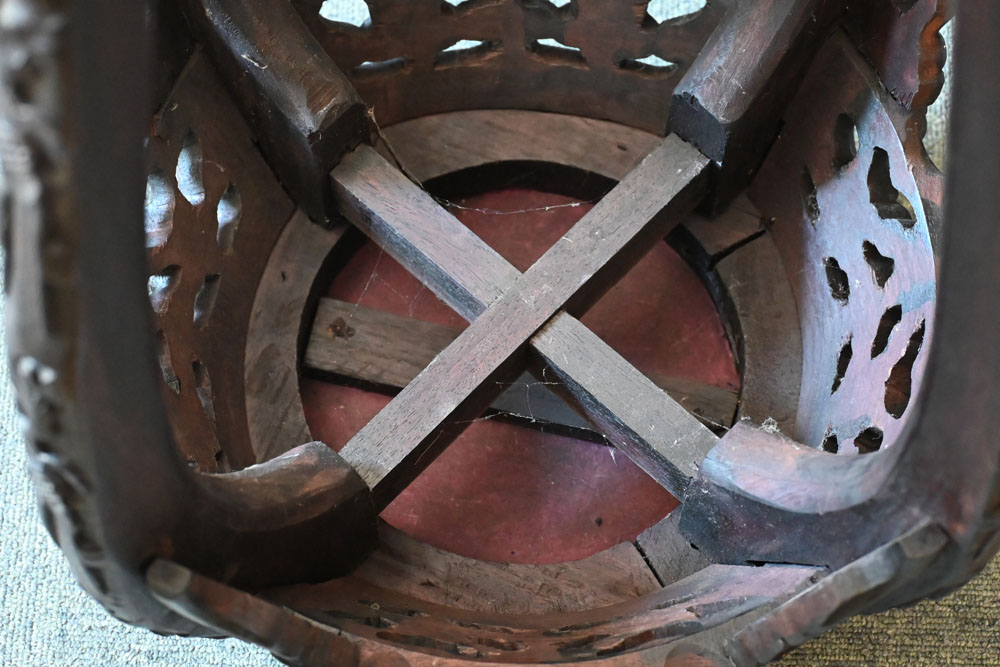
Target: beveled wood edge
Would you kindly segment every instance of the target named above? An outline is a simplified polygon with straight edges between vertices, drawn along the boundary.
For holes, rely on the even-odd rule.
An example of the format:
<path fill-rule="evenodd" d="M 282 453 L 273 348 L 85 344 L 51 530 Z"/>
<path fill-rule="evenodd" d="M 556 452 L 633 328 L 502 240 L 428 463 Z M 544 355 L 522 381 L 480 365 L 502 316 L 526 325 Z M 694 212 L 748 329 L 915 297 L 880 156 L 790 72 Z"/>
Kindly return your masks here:
<path fill-rule="evenodd" d="M 936 524 L 925 523 L 839 569 L 766 615 L 735 633 L 725 643 L 724 653 L 736 665 L 754 665 L 768 663 L 794 647 L 820 635 L 851 616 L 862 613 L 873 613 L 909 601 L 913 592 L 906 590 L 918 580 L 940 565 L 941 556 L 947 553 L 949 538 L 945 530 Z"/>
<path fill-rule="evenodd" d="M 331 197 L 327 173 L 348 150 L 371 138 L 366 106 L 344 73 L 337 67 L 305 25 L 289 0 L 247 4 L 239 0 L 184 0 L 181 5 L 192 31 L 207 47 L 238 105 L 254 129 L 262 151 L 298 204 L 317 220 L 331 225 L 337 218 Z"/>
<path fill-rule="evenodd" d="M 703 481 L 773 506 L 804 514 L 820 514 L 839 511 L 864 503 L 871 498 L 886 481 L 889 471 L 872 456 L 854 457 L 833 456 L 823 451 L 802 445 L 784 436 L 780 432 L 761 428 L 744 421 L 737 423 L 702 462 L 700 477 Z M 756 488 L 761 495 L 751 495 Z"/>
<path fill-rule="evenodd" d="M 742 379 L 738 420 L 746 420 L 793 433 L 800 399 L 802 376 L 803 343 L 798 307 L 789 282 L 789 278 L 772 236 L 767 232 L 748 236 L 739 245 L 714 262 L 714 270 L 732 310 L 727 320 L 739 328 L 735 348 Z"/>
<path fill-rule="evenodd" d="M 898 596 L 937 564 L 950 545 L 947 535 L 938 525 L 925 524 L 829 575 L 816 570 L 788 593 L 779 594 L 778 599 L 713 627 L 702 628 L 699 632 L 636 651 L 588 662 L 596 666 L 634 667 L 658 665 L 761 665 L 855 614 L 871 611 L 872 602 Z M 156 560 L 147 572 L 147 581 L 155 596 L 171 609 L 203 625 L 266 647 L 291 665 L 378 665 L 390 657 L 412 667 L 453 666 L 468 664 L 466 658 L 444 657 L 432 649 L 426 652 L 352 633 L 336 630 L 281 603 L 294 605 L 295 593 L 265 599 L 227 587 L 169 561 Z M 525 618 L 526 626 L 546 630 L 577 627 L 583 632 L 596 632 L 601 627 L 579 622 L 571 626 L 574 616 Z M 483 618 L 484 625 L 470 623 L 467 614 L 451 613 L 452 622 L 486 631 L 492 626 L 518 637 L 524 636 L 506 624 L 507 618 Z M 402 614 L 445 612 L 441 619 L 449 618 L 448 611 L 432 605 L 414 613 L 403 610 Z M 478 660 L 482 664 L 513 664 L 509 661 Z M 604 609 L 614 618 L 614 608 Z M 666 588 L 660 596 L 671 595 Z M 690 662 L 699 655 L 702 661 Z"/>

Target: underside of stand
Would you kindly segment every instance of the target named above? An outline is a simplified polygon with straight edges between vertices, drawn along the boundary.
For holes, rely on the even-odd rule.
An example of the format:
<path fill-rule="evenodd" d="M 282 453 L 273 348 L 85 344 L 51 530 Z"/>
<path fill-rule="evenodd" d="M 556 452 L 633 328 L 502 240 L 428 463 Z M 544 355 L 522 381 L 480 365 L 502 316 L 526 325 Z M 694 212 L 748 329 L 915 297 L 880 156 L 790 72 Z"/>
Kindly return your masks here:
<path fill-rule="evenodd" d="M 988 389 L 952 377 L 970 364 L 930 354 L 946 324 L 957 341 L 968 328 L 947 323 L 939 291 L 958 306 L 971 298 L 939 266 L 943 187 L 921 144 L 925 109 L 940 89 L 946 3 L 929 0 L 855 8 L 832 2 L 710 2 L 690 16 L 653 17 L 644 1 L 610 7 L 596 0 L 372 1 L 370 22 L 356 27 L 331 19 L 320 1 L 185 0 L 182 10 L 159 6 L 154 104 L 123 100 L 123 115 L 147 121 L 144 255 L 138 229 L 110 229 L 105 220 L 127 219 L 129 195 L 103 197 L 118 181 L 95 183 L 77 166 L 71 192 L 44 211 L 65 226 L 22 221 L 9 242 L 15 256 L 13 352 L 47 523 L 85 587 L 125 620 L 164 632 L 232 636 L 263 645 L 291 664 L 698 664 L 763 662 L 848 617 L 939 594 L 964 581 L 996 548 L 995 446 L 971 417 L 952 429 L 954 411 L 988 413 Z M 93 159 L 138 164 L 138 121 L 100 144 L 79 143 Z M 128 70 L 115 82 L 98 61 L 83 98 L 101 100 L 142 77 Z M 54 261 L 79 240 L 82 291 Z M 80 104 L 81 128 L 105 128 L 100 105 Z M 50 175 L 34 191 L 63 193 L 67 181 Z M 125 498 L 138 509 L 128 522 L 110 520 Z M 100 28 L 83 22 L 77 42 L 93 44 Z"/>
<path fill-rule="evenodd" d="M 893 246 L 890 222 L 858 232 L 850 219 L 827 213 L 822 228 L 813 221 L 817 210 L 848 211 L 834 199 L 859 192 L 867 198 L 858 214 L 878 222 L 880 214 L 868 183 L 882 152 L 905 164 L 901 144 L 876 94 L 862 107 L 809 101 L 827 117 L 791 125 L 756 188 L 778 187 L 768 200 L 745 194 L 719 218 L 692 216 L 665 238 L 665 251 L 684 258 L 713 306 L 724 360 L 731 353 L 739 372 L 736 388 L 671 376 L 641 366 L 642 376 L 598 374 L 601 385 L 576 388 L 622 415 L 665 391 L 682 409 L 677 418 L 704 441 L 701 457 L 737 423 L 745 439 L 761 426 L 774 436 L 802 437 L 815 449 L 853 458 L 892 445 L 898 431 L 897 420 L 875 415 L 885 435 L 871 446 L 862 432 L 877 427 L 871 414 L 858 413 L 852 398 L 866 386 L 878 389 L 907 348 L 906 336 L 881 334 L 868 313 L 930 279 L 931 290 L 910 299 L 900 329 L 916 326 L 933 306 L 933 258 L 926 226 L 905 248 Z M 462 469 L 475 455 L 448 454 L 384 515 L 390 521 L 451 551 L 443 551 L 383 524 L 379 548 L 359 571 L 327 584 L 274 590 L 264 596 L 353 635 L 443 657 L 523 662 L 573 661 L 645 649 L 731 622 L 743 626 L 825 575 L 828 563 L 811 556 L 812 566 L 746 564 L 715 567 L 679 530 L 680 509 L 657 521 L 654 513 L 671 511 L 669 496 L 656 502 L 649 526 L 630 540 L 568 563 L 555 561 L 560 545 L 575 555 L 570 531 L 547 551 L 550 565 L 497 565 L 499 553 L 472 541 L 491 532 L 490 522 L 449 527 L 430 497 L 454 476 L 482 474 Z M 461 314 L 477 312 L 476 283 L 492 265 L 501 284 L 515 268 L 473 246 L 441 257 L 469 257 L 470 283 L 441 287 L 444 302 L 416 319 L 396 277 L 408 268 L 368 245 L 345 222 L 325 230 L 301 214 L 292 215 L 261 273 L 246 337 L 245 383 L 251 456 L 263 461 L 318 435 L 340 451 L 364 421 L 364 400 L 381 406 L 462 333 Z M 437 114 L 383 127 L 375 150 L 360 151 L 332 175 L 360 225 L 403 212 L 408 224 L 430 220 L 453 245 L 467 233 L 441 205 L 463 218 L 458 201 L 513 183 L 589 208 L 663 141 L 654 134 L 605 121 L 539 112 L 484 110 Z M 544 330 L 534 372 L 514 380 L 485 413 L 507 439 L 520 433 L 530 447 L 545 448 L 544 433 L 578 439 L 562 445 L 611 459 L 607 432 L 556 392 L 567 353 L 583 361 L 601 357 L 602 342 L 569 318 L 565 343 Z M 820 154 L 788 169 L 783 154 L 800 155 L 821 131 L 849 144 L 833 174 L 820 175 L 829 158 Z M 850 100 L 871 83 L 858 57 L 848 58 L 839 97 Z M 844 322 L 804 336 L 800 310 L 826 311 Z M 825 67 L 844 69 L 846 41 L 834 41 L 815 66 L 819 81 Z M 483 213 L 478 235 L 507 240 L 510 222 Z M 858 277 L 847 303 L 829 275 L 833 262 Z M 258 216 L 243 198 L 238 233 L 247 235 Z M 845 367 L 840 341 L 856 338 L 860 354 Z M 537 454 L 527 479 L 544 478 L 545 459 Z M 345 401 L 362 401 L 358 418 L 344 417 Z M 803 369 L 825 380 L 801 391 Z M 184 75 L 196 80 L 204 62 L 196 55 Z M 604 312 L 625 313 L 613 290 Z M 173 224 L 205 237 L 178 217 L 184 202 L 175 207 Z M 485 510 L 487 517 L 503 517 L 503 499 Z M 397 238 L 364 226 L 381 245 Z M 492 477 L 515 463 L 498 458 Z M 801 410 L 804 401 L 818 401 L 823 410 Z M 221 270 L 220 299 L 225 294 L 227 274 Z M 203 164 L 215 159 L 204 143 Z M 886 347 L 868 361 L 868 348 Z M 183 115 L 185 103 L 165 107 Z M 183 79 L 172 95 L 184 98 Z M 891 250 L 874 256 L 869 246 Z M 434 274 L 421 278 L 434 289 Z"/>

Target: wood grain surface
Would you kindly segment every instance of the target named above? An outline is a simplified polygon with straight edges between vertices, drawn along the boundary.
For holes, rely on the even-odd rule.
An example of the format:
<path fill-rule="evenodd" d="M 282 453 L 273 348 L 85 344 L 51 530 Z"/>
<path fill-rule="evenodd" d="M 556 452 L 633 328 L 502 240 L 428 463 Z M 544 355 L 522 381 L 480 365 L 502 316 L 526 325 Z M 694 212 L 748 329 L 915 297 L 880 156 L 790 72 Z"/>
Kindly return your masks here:
<path fill-rule="evenodd" d="M 704 158 L 684 142 L 668 138 L 568 233 L 483 313 L 364 429 L 342 451 L 374 489 L 409 459 L 411 464 L 396 485 L 418 472 L 412 462 L 420 459 L 428 446 L 445 443 L 462 430 L 442 423 L 467 421 L 477 416 L 499 392 L 493 384 L 509 373 L 519 373 L 517 354 L 533 333 L 560 309 L 586 306 L 606 289 L 675 223 L 683 212 L 698 201 L 703 185 L 698 178 L 707 163 Z M 415 263 L 438 271 L 436 244 L 442 229 L 430 235 L 422 228 L 423 218 L 404 216 L 390 220 L 379 219 L 379 225 L 393 225 L 393 234 L 383 236 L 387 251 L 406 265 L 414 246 L 430 244 L 429 261 Z M 362 189 L 374 182 L 354 173 L 349 163 L 332 174 L 341 192 L 358 181 Z M 482 242 L 475 238 L 470 249 L 449 248 L 448 255 L 477 256 Z M 458 282 L 447 277 L 443 290 L 449 293 Z M 444 242 L 450 247 L 462 236 L 449 235 Z M 505 332 L 502 340 L 488 333 L 496 329 Z M 348 208 L 355 201 L 340 195 Z M 347 214 L 357 220 L 363 217 L 357 212 Z M 381 199 L 387 199 L 385 190 L 378 192 Z M 467 304 L 467 297 L 460 296 L 456 300 Z M 484 284 L 483 289 L 497 289 Z"/>

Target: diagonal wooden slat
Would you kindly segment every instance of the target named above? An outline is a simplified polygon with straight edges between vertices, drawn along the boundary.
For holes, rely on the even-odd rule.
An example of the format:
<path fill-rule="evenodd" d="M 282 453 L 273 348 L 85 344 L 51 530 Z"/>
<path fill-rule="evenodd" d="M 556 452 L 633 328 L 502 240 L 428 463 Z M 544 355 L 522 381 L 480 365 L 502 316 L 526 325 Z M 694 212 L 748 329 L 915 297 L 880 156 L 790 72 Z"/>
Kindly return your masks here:
<path fill-rule="evenodd" d="M 521 356 L 532 335 L 562 308 L 579 313 L 619 278 L 703 197 L 707 190 L 706 158 L 680 139 L 670 136 L 513 284 L 509 287 L 341 451 L 373 490 L 377 505 L 385 505 L 448 443 L 500 393 L 502 383 L 518 373 L 525 363 Z M 421 278 L 448 303 L 463 300 L 469 313 L 469 296 L 475 293 L 445 269 L 453 257 L 462 257 L 459 274 L 468 269 L 481 289 L 498 290 L 496 282 L 483 286 L 482 275 L 507 273 L 508 264 L 499 265 L 483 242 L 436 206 L 413 209 L 426 196 L 404 179 L 368 148 L 354 153 L 371 155 L 374 172 L 358 173 L 359 160 L 349 159 L 333 172 L 334 186 L 347 216 L 383 243 L 384 249 Z M 376 208 L 390 213 L 391 219 L 373 215 Z M 376 198 L 374 202 L 358 197 L 359 193 Z"/>
<path fill-rule="evenodd" d="M 461 330 L 332 299 L 320 299 L 304 358 L 305 371 L 322 377 L 332 375 L 357 380 L 391 392 L 407 385 L 435 356 L 458 336 Z M 544 375 L 542 383 L 525 372 L 510 384 L 491 406 L 492 410 L 548 431 L 604 442 L 604 438 L 593 425 L 548 389 L 559 382 L 555 376 Z M 644 371 L 647 377 L 707 426 L 729 426 L 740 401 L 737 392 L 677 377 L 655 375 Z M 565 314 L 560 320 L 573 318 Z"/>
<path fill-rule="evenodd" d="M 465 319 L 471 321 L 502 295 L 519 276 L 520 272 L 442 207 L 425 191 L 417 186 L 370 147 L 362 146 L 344 158 L 332 174 L 333 189 L 342 214 L 434 292 Z"/>
<path fill-rule="evenodd" d="M 608 437 L 612 444 L 622 451 L 675 496 L 681 497 L 702 460 L 717 442 L 716 436 L 661 389 L 637 370 L 578 320 L 560 312 L 533 339 L 533 347 L 562 381 L 567 390 Z"/>

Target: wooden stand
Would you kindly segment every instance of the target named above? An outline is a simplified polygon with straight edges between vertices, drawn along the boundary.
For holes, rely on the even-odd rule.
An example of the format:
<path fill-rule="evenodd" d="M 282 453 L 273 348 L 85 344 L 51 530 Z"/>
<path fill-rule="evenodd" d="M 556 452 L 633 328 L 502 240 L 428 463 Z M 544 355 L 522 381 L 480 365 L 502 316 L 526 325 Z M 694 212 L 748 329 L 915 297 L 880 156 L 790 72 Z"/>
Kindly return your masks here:
<path fill-rule="evenodd" d="M 1000 180 L 996 146 L 982 110 L 1000 105 L 993 74 L 1000 10 L 982 0 L 963 2 L 949 199 L 921 144 L 926 108 L 940 90 L 947 2 L 712 1 L 693 15 L 657 22 L 643 1 L 369 0 L 372 20 L 360 28 L 322 18 L 320 0 L 87 3 L 71 11 L 23 0 L 0 11 L 5 241 L 8 252 L 11 354 L 44 521 L 84 587 L 122 620 L 165 633 L 240 637 L 295 665 L 600 664 L 761 664 L 848 617 L 943 594 L 967 581 L 1000 547 L 1000 449 L 990 428 L 1000 406 L 992 332 L 1000 329 L 993 282 L 992 190 Z M 502 419 L 514 433 L 557 433 L 626 457 L 681 505 L 636 537 L 564 563 L 493 562 L 439 549 L 390 526 L 378 516 L 475 420 Z M 585 316 L 644 256 L 666 243 L 684 258 L 710 292 L 739 374 L 739 392 L 639 367 L 601 337 Z M 594 200 L 539 258 L 518 267 L 452 214 L 447 191 L 481 194 L 512 176 L 528 187 Z M 454 311 L 449 325 L 326 295 L 369 242 Z M 374 418 L 342 442 L 318 442 L 299 388 L 302 375 L 392 396 Z"/>

